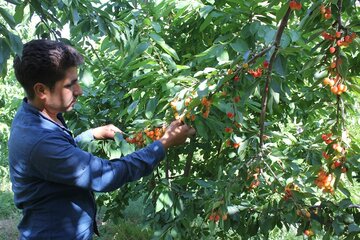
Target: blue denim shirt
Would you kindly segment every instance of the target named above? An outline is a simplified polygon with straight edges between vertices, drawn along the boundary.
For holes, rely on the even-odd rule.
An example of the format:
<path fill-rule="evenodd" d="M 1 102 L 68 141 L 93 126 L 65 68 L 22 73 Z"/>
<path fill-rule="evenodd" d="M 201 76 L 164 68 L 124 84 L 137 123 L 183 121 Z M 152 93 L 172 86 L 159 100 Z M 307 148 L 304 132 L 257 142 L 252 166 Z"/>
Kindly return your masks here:
<path fill-rule="evenodd" d="M 92 191 L 105 192 L 114 190 L 128 182 L 137 180 L 150 173 L 165 156 L 164 148 L 161 142 L 157 141 L 140 150 L 121 158 L 110 161 L 95 156 L 78 148 L 76 142 L 82 138 L 91 137 L 91 132 L 87 131 L 74 139 L 71 133 L 67 128 L 60 125 L 47 118 L 24 100 L 13 121 L 8 145 L 9 149 L 9 156 L 10 174 L 15 203 L 23 212 L 23 217 L 18 227 L 22 239 L 91 239 L 94 231 L 94 220 L 96 212 L 96 207 Z M 64 122 L 60 115 L 60 120 Z"/>

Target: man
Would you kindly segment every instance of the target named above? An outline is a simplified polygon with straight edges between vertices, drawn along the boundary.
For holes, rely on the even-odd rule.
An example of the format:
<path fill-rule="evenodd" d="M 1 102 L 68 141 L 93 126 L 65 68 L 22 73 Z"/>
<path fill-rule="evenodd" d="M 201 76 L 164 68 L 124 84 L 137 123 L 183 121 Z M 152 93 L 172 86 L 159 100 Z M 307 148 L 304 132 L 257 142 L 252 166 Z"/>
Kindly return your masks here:
<path fill-rule="evenodd" d="M 122 158 L 111 161 L 99 158 L 78 148 L 76 143 L 82 139 L 87 138 L 104 139 L 113 138 L 116 132 L 122 132 L 113 125 L 109 125 L 89 130 L 75 138 L 67 127 L 61 113 L 71 110 L 77 99 L 82 93 L 77 74 L 77 66 L 83 62 L 82 56 L 73 48 L 62 43 L 48 40 L 34 40 L 24 45 L 22 56 L 17 56 L 14 61 L 15 75 L 27 94 L 13 121 L 9 142 L 9 153 L 10 173 L 16 206 L 23 210 L 23 217 L 18 227 L 21 239 L 91 239 L 94 232 L 97 233 L 95 219 L 96 209 L 93 191 L 102 192 L 114 191 L 127 182 L 138 180 L 143 176 L 148 175 L 165 156 L 166 149 L 172 146 L 183 144 L 187 138 L 195 133 L 194 129 L 178 121 L 174 121 L 167 129 L 163 137 L 144 148 Z"/>

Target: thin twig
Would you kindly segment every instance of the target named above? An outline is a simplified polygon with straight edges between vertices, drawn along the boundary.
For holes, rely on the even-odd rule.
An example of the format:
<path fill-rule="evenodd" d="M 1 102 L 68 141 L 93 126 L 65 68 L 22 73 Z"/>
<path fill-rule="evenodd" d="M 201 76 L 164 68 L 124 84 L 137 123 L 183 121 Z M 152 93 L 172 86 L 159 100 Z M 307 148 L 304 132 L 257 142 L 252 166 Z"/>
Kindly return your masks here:
<path fill-rule="evenodd" d="M 115 78 L 115 76 L 110 73 L 107 68 L 103 62 L 100 58 L 95 49 L 89 40 L 87 41 L 91 48 L 97 59 L 100 63 L 103 69 L 107 74 L 110 78 Z"/>
<path fill-rule="evenodd" d="M 256 60 L 257 59 L 261 57 L 267 53 L 273 46 L 274 45 L 272 45 L 268 47 L 262 50 L 262 51 L 255 55 L 247 62 L 245 62 L 249 65 L 255 62 Z M 243 68 L 244 67 L 240 66 L 235 70 L 234 75 L 236 76 Z"/>
<path fill-rule="evenodd" d="M 271 168 L 266 161 L 262 161 L 266 164 L 265 165 L 271 173 L 275 179 L 276 180 L 281 184 L 279 185 L 282 185 L 281 181 L 280 181 L 274 172 Z"/>
<path fill-rule="evenodd" d="M 46 27 L 49 31 L 49 32 L 53 34 L 57 42 L 58 40 L 58 39 L 56 31 L 55 31 L 52 29 L 50 27 L 44 19 L 44 18 L 42 15 L 40 16 L 41 22 L 43 22 Z"/>
<path fill-rule="evenodd" d="M 342 24 L 341 14 L 342 10 L 342 0 L 338 0 L 338 4 L 337 2 L 338 7 L 339 15 L 338 13 L 338 18 L 337 23 L 338 21 L 338 31 L 341 31 L 339 30 L 344 29 L 344 28 Z"/>
<path fill-rule="evenodd" d="M 228 81 L 228 80 L 233 79 L 233 77 L 238 75 L 244 68 L 242 65 L 237 67 L 233 74 L 229 75 L 228 79 L 221 84 L 214 92 L 209 95 L 209 99 L 211 99 L 214 94 L 221 91 L 222 89 Z M 274 45 L 272 45 L 268 47 L 262 50 L 262 51 L 255 55 L 247 62 L 245 63 L 249 65 L 253 63 L 260 57 L 261 57 L 267 53 L 273 46 Z"/>

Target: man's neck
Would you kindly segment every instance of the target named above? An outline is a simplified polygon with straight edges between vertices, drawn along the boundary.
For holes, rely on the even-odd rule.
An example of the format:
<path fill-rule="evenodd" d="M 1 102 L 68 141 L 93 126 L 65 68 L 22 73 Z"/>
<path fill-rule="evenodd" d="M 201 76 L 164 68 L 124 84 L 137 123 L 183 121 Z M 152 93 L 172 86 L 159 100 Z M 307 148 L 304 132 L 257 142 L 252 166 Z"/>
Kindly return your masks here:
<path fill-rule="evenodd" d="M 28 104 L 29 104 L 39 110 L 39 112 L 47 118 L 48 118 L 53 121 L 57 123 L 58 124 L 63 125 L 61 121 L 57 118 L 58 112 L 54 112 L 49 109 L 41 102 L 36 100 L 37 99 L 32 100 L 28 99 Z"/>

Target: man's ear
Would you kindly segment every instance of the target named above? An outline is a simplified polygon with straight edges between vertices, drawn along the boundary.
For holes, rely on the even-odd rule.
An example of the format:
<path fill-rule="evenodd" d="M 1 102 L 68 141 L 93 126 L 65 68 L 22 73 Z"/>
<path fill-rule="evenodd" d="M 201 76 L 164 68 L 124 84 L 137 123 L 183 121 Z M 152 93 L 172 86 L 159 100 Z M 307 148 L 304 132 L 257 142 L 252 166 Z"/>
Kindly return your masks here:
<path fill-rule="evenodd" d="M 41 83 L 36 83 L 33 88 L 34 90 L 35 96 L 42 100 L 46 100 L 45 99 L 49 90 L 49 88 L 43 84 Z"/>

